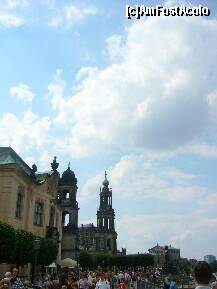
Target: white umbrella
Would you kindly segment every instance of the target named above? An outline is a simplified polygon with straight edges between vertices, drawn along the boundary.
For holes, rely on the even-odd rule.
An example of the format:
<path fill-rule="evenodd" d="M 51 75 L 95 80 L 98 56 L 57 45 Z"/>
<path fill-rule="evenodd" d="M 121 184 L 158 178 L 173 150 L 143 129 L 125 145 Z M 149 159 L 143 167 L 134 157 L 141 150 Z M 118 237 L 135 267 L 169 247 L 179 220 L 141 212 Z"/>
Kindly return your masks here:
<path fill-rule="evenodd" d="M 69 258 L 67 258 L 60 261 L 60 266 L 63 268 L 75 268 L 77 265 L 77 261 L 73 260 Z"/>

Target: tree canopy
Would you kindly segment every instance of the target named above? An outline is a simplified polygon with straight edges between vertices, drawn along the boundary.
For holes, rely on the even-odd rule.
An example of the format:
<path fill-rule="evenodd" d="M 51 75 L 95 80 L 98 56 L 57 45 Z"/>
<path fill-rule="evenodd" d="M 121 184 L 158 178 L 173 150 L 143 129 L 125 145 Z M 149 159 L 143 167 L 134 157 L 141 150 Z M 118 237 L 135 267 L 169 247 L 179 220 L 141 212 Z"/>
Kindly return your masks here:
<path fill-rule="evenodd" d="M 153 265 L 153 257 L 149 254 L 145 254 L 123 255 L 115 255 L 100 253 L 89 253 L 85 251 L 81 251 L 80 255 L 78 260 L 82 268 L 86 269 L 89 268 L 96 268 L 99 266 L 103 268 L 112 267 L 110 266 L 115 266 L 122 269 L 130 267 L 136 268 L 139 267 L 143 267 L 145 268 Z"/>
<path fill-rule="evenodd" d="M 15 229 L 10 225 L 4 222 L 0 221 L 0 262 L 16 263 L 18 265 L 22 265 L 33 262 L 34 259 L 37 253 L 38 257 L 38 264 L 43 265 L 48 265 L 54 261 L 55 261 L 58 253 L 58 243 L 51 239 L 46 239 L 40 238 L 40 248 L 39 252 L 36 251 L 35 246 L 35 241 L 37 236 L 30 232 L 24 231 L 26 230 Z"/>

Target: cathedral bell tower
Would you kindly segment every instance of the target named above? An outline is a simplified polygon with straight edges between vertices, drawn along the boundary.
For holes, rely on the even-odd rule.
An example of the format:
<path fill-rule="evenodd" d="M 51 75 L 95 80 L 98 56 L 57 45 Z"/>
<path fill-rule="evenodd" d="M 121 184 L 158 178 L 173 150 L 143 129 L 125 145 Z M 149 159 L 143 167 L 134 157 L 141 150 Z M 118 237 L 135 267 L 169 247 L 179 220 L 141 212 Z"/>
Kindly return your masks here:
<path fill-rule="evenodd" d="M 103 184 L 103 188 L 101 189 L 100 187 L 100 205 L 99 209 L 97 213 L 97 226 L 100 230 L 109 231 L 114 231 L 115 229 L 114 221 L 115 217 L 115 215 L 114 211 L 112 207 L 112 191 L 113 190 L 109 189 L 109 182 L 107 178 L 107 174 L 105 171 L 105 179 L 102 184 Z"/>
<path fill-rule="evenodd" d="M 102 251 L 102 247 L 105 251 L 111 251 L 112 253 L 116 253 L 117 249 L 117 244 L 116 242 L 117 238 L 117 234 L 115 230 L 115 213 L 113 208 L 112 207 L 112 191 L 109 187 L 109 182 L 107 178 L 107 174 L 105 171 L 105 178 L 103 182 L 103 186 L 100 190 L 100 204 L 99 208 L 97 212 L 97 229 L 101 236 L 97 246 L 98 248 L 99 246 Z"/>

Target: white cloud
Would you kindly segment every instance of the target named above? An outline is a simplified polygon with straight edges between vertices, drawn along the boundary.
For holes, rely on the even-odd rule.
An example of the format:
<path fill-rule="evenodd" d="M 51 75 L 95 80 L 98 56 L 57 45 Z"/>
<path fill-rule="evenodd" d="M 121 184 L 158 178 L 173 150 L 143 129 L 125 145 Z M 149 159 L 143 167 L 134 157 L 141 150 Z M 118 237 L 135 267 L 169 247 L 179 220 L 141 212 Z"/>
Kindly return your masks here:
<path fill-rule="evenodd" d="M 5 4 L 5 8 L 10 10 L 13 9 L 20 8 L 24 8 L 28 6 L 28 1 L 26 0 L 7 0 Z"/>
<path fill-rule="evenodd" d="M 189 230 L 186 230 L 177 235 L 176 235 L 170 239 L 172 240 L 170 241 L 174 242 L 184 240 L 189 237 L 193 235 L 191 230 L 187 229 Z"/>
<path fill-rule="evenodd" d="M 178 6 L 183 5 L 188 6 L 192 6 L 192 5 L 190 1 L 178 0 L 179 1 L 175 0 L 165 0 L 164 2 L 164 6 L 171 7 L 175 7 L 173 6 L 180 5 Z"/>
<path fill-rule="evenodd" d="M 215 212 L 216 210 L 217 196 L 217 192 L 215 189 L 215 192 L 209 194 L 202 199 L 201 199 L 198 201 L 201 207 L 201 210 L 204 214 L 204 212 L 209 214 L 210 213 Z"/>
<path fill-rule="evenodd" d="M 65 83 L 61 78 L 62 71 L 61 69 L 57 69 L 54 77 L 54 81 L 48 85 L 48 94 L 47 96 L 51 95 L 52 97 L 52 102 L 51 100 L 52 106 L 52 107 L 54 110 L 59 109 L 59 108 L 62 104 L 64 102 L 63 97 L 63 95 L 65 87 Z"/>
<path fill-rule="evenodd" d="M 29 167 L 31 167 L 34 163 L 35 165 L 36 161 L 34 157 L 32 156 L 28 156 L 24 158 L 24 160 Z"/>
<path fill-rule="evenodd" d="M 28 85 L 21 83 L 19 85 L 11 87 L 10 90 L 10 95 L 15 98 L 24 102 L 24 104 L 30 104 L 35 96 L 30 89 L 30 87 Z"/>
<path fill-rule="evenodd" d="M 38 167 L 39 165 L 39 170 L 41 171 L 45 171 L 49 170 L 50 167 L 51 169 L 51 164 L 53 160 L 54 156 L 52 155 L 50 151 L 44 150 L 43 150 L 40 157 L 37 161 Z"/>
<path fill-rule="evenodd" d="M 49 23 L 50 26 L 55 27 L 62 27 L 66 29 L 71 29 L 76 24 L 81 21 L 85 19 L 86 17 L 95 15 L 96 13 L 96 8 L 94 7 L 83 7 L 85 8 L 78 7 L 74 5 L 68 5 L 70 6 L 66 6 L 59 12 L 57 12 L 56 16 L 52 18 L 50 22 Z"/>
<path fill-rule="evenodd" d="M 41 118 L 37 115 L 28 110 L 24 112 L 23 119 L 19 119 L 15 114 L 9 113 L 4 114 L 0 120 L 0 142 L 2 146 L 10 146 L 19 153 L 22 152 L 26 152 L 32 149 L 41 149 L 48 145 L 51 137 L 47 135 L 50 129 L 51 123 L 49 117 L 43 117 Z"/>
<path fill-rule="evenodd" d="M 164 167 L 163 170 L 158 167 L 155 161 L 147 159 L 147 154 L 136 154 L 122 157 L 119 162 L 109 169 L 109 176 L 114 192 L 118 192 L 117 199 L 130 199 L 135 201 L 147 199 L 154 199 L 157 201 L 165 201 L 171 203 L 187 203 L 191 201 L 199 200 L 204 197 L 209 193 L 208 189 L 206 187 L 194 184 L 198 180 L 196 175 L 174 168 L 170 168 Z M 94 198 L 98 195 L 99 187 L 103 179 L 103 173 L 99 173 L 88 180 L 81 189 L 80 200 L 82 202 L 87 201 L 91 198 Z"/>
<path fill-rule="evenodd" d="M 111 60 L 114 60 L 120 58 L 122 55 L 122 39 L 120 35 L 113 35 L 106 39 L 106 47 L 105 51 Z"/>
<path fill-rule="evenodd" d="M 28 156 L 24 158 L 24 160 L 30 167 L 34 164 L 38 165 L 37 166 L 37 172 L 49 171 L 51 168 L 51 164 L 54 158 L 54 155 L 50 152 L 52 151 L 47 151 L 46 148 L 44 149 L 38 149 L 38 157 L 32 156 Z"/>
<path fill-rule="evenodd" d="M 184 149 L 180 149 L 179 152 L 182 154 L 186 154 L 197 155 L 206 158 L 217 158 L 217 145 L 210 144 L 205 142 L 200 142 L 202 143 L 194 143 L 187 145 Z"/>
<path fill-rule="evenodd" d="M 25 24 L 25 23 L 24 19 L 18 16 L 14 15 L 10 13 L 4 12 L 0 12 L 0 27 L 2 26 L 8 28 L 19 27 Z"/>
<path fill-rule="evenodd" d="M 178 183 L 182 183 L 183 184 L 187 183 L 195 178 L 196 176 L 192 174 L 186 173 L 182 171 L 175 168 L 170 169 L 169 171 L 165 172 L 165 176 L 167 176 L 173 180 Z"/>
<path fill-rule="evenodd" d="M 93 76 L 97 71 L 97 68 L 95 67 L 82 67 L 79 71 L 76 76 L 76 81 L 79 81 L 84 80 L 88 78 Z"/>
<path fill-rule="evenodd" d="M 158 17 L 136 22 L 127 29 L 126 40 L 121 49 L 121 61 L 102 70 L 96 69 L 93 74 L 88 75 L 86 79 L 82 78 L 80 89 L 70 96 L 65 97 L 63 92 L 58 99 L 58 114 L 56 121 L 71 129 L 67 141 L 74 156 L 85 156 L 103 153 L 122 148 L 132 149 L 141 148 L 161 152 L 178 152 L 188 149 L 190 145 L 206 143 L 204 136 L 208 132 L 215 136 L 215 126 L 216 114 L 213 113 L 214 109 L 209 103 L 216 103 L 211 95 L 217 90 L 216 83 L 217 72 L 215 60 L 216 56 L 217 22 L 213 20 L 205 20 L 201 18 L 186 18 L 180 17 L 174 18 Z M 55 98 L 51 96 L 51 101 Z"/>
<path fill-rule="evenodd" d="M 155 246 L 157 242 L 161 245 L 171 245 L 181 249 L 181 256 L 185 257 L 201 259 L 209 252 L 215 255 L 217 254 L 215 243 L 217 236 L 215 228 L 217 221 L 217 219 L 212 219 L 200 214 L 197 212 L 180 215 L 175 212 L 171 209 L 167 214 L 157 214 L 135 215 L 136 216 L 126 215 L 116 220 L 118 233 L 119 231 L 118 242 L 119 246 L 126 247 L 130 253 L 135 253 L 139 251 L 147 252 L 149 248 Z M 128 237 L 132 235 L 132 239 Z"/>
<path fill-rule="evenodd" d="M 113 191 L 113 201 L 118 208 L 125 206 L 128 211 L 127 215 L 122 215 L 119 208 L 116 212 L 116 229 L 118 233 L 118 243 L 119 247 L 127 247 L 129 253 L 144 252 L 153 246 L 158 242 L 162 245 L 172 245 L 181 248 L 181 255 L 185 257 L 201 259 L 207 252 L 208 248 L 214 255 L 217 253 L 215 249 L 215 241 L 217 237 L 215 229 L 217 219 L 212 217 L 215 212 L 216 194 L 210 191 L 205 187 L 198 185 L 201 176 L 173 167 L 169 167 L 163 164 L 161 160 L 153 159 L 142 153 L 133 155 L 123 156 L 118 163 L 108 169 L 108 178 Z M 97 174 L 88 180 L 81 189 L 79 196 L 79 203 L 83 204 L 92 198 L 97 200 L 99 192 L 99 187 L 104 177 L 103 172 Z M 136 204 L 143 205 L 145 213 L 134 212 L 134 208 Z M 149 200 L 156 205 L 153 213 L 149 213 Z"/>

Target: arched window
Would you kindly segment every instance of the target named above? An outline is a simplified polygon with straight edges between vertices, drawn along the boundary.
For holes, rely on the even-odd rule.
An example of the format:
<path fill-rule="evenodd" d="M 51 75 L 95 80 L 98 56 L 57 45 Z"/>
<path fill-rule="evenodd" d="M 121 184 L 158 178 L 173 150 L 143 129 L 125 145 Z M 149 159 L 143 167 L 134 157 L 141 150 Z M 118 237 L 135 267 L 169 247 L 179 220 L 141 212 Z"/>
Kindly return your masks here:
<path fill-rule="evenodd" d="M 15 215 L 17 216 L 15 217 L 20 219 L 22 216 L 23 203 L 24 193 L 24 188 L 21 186 L 19 186 L 18 189 L 17 198 L 16 207 L 16 211 Z"/>
<path fill-rule="evenodd" d="M 67 212 L 63 212 L 62 220 L 63 224 L 63 226 L 67 226 L 69 223 L 69 213 Z"/>
<path fill-rule="evenodd" d="M 34 224 L 37 225 L 41 226 L 42 225 L 43 217 L 43 203 L 39 201 L 36 201 L 35 206 L 35 213 L 34 220 Z"/>
<path fill-rule="evenodd" d="M 68 191 L 66 194 L 66 199 L 69 199 L 70 197 L 70 195 Z"/>
<path fill-rule="evenodd" d="M 65 199 L 69 199 L 70 197 L 70 195 L 69 190 L 64 190 L 63 193 L 63 198 Z"/>
<path fill-rule="evenodd" d="M 110 219 L 108 217 L 108 229 L 110 229 Z"/>

